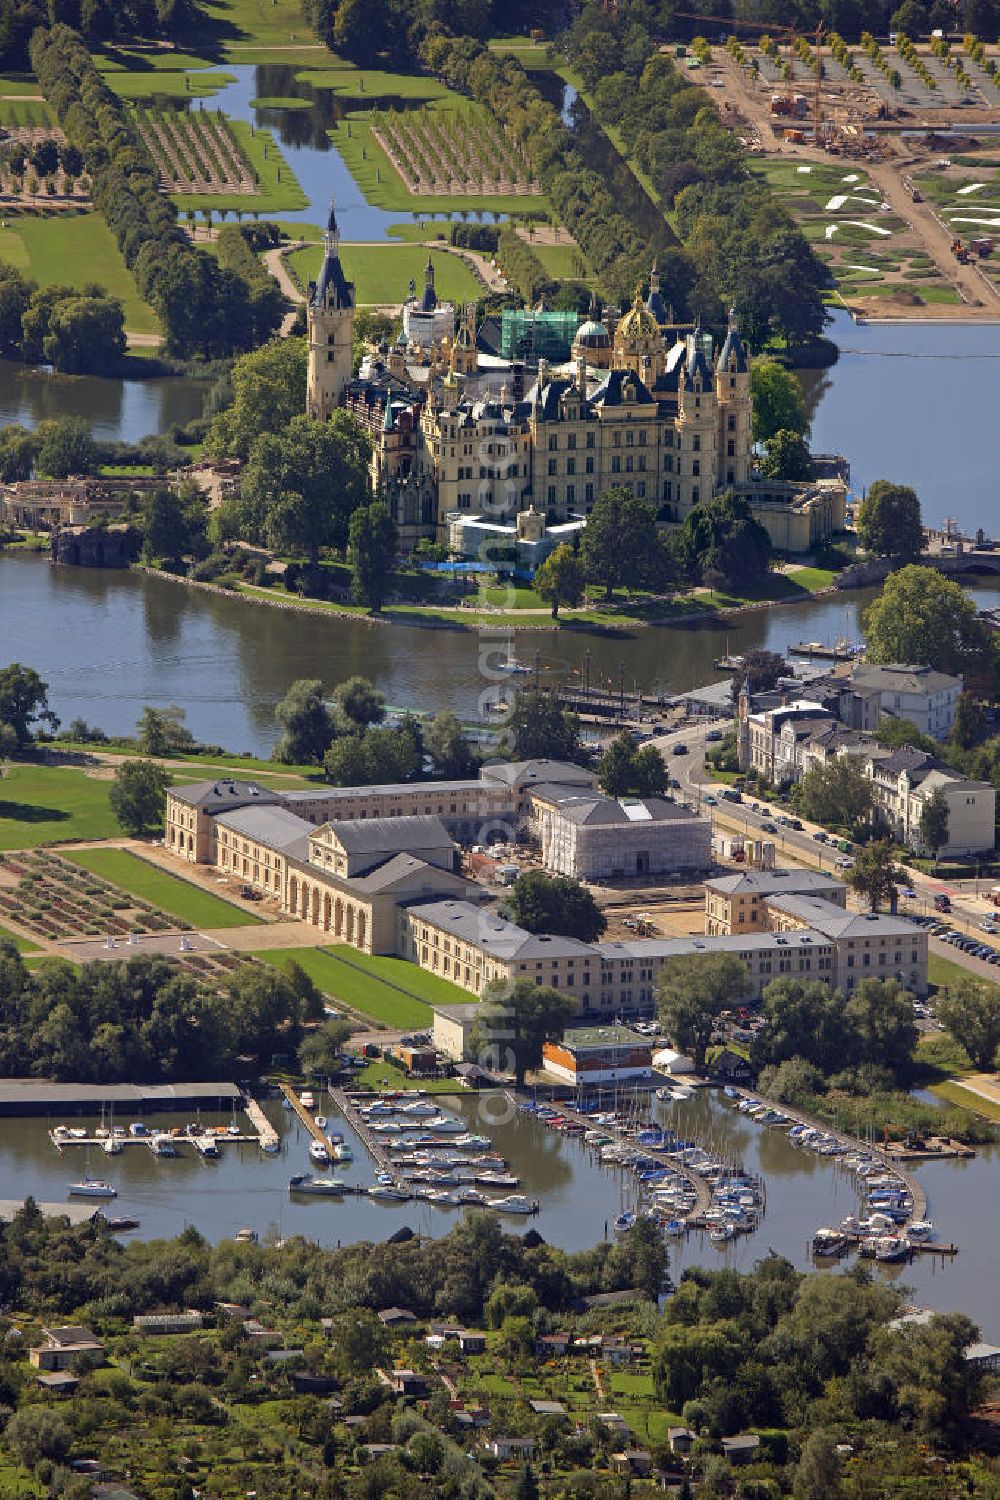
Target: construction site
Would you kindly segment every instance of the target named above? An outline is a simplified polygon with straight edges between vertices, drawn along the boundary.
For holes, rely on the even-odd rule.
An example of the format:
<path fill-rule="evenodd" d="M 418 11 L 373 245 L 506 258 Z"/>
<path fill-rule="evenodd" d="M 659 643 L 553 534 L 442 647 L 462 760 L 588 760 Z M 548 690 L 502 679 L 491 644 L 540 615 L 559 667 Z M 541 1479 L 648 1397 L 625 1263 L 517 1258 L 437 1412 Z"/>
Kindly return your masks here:
<path fill-rule="evenodd" d="M 900 33 L 884 44 L 870 37 L 852 47 L 821 27 L 810 36 L 752 23 L 733 23 L 741 33 L 724 44 L 672 49 L 703 86 L 721 91 L 721 115 L 747 147 L 758 170 L 830 267 L 834 283 L 833 299 L 861 319 L 1000 320 L 1000 46 L 938 37 L 916 45 Z"/>

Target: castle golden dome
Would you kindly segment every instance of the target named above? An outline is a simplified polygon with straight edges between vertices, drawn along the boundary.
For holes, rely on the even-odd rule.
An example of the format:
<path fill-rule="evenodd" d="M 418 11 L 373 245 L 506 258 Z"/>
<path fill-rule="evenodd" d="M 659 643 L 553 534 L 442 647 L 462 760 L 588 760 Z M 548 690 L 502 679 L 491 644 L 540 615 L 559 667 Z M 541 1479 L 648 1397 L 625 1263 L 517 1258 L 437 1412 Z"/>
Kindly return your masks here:
<path fill-rule="evenodd" d="M 617 348 L 626 345 L 641 345 L 651 339 L 658 340 L 660 336 L 660 329 L 655 318 L 644 305 L 638 290 L 633 305 L 622 318 L 615 332 L 615 343 Z"/>

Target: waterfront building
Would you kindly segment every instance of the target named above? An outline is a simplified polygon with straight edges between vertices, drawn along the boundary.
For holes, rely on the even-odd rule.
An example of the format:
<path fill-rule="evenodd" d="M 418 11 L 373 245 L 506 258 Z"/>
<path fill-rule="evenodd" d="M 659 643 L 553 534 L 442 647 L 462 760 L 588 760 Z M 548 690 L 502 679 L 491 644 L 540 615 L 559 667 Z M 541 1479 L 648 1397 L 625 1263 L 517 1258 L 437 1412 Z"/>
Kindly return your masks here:
<path fill-rule="evenodd" d="M 963 689 L 963 676 L 944 673 L 923 665 L 891 664 L 876 665 L 864 662 L 852 664 L 842 685 L 837 682 L 836 674 L 832 680 L 839 688 L 837 714 L 844 724 L 859 730 L 875 730 L 884 718 L 910 721 L 923 733 L 937 739 L 945 739 L 954 722 L 958 698 Z"/>
<path fill-rule="evenodd" d="M 652 1044 L 648 1038 L 624 1026 L 605 1027 L 577 1027 L 567 1032 L 560 1042 L 544 1042 L 542 1065 L 544 1072 L 573 1087 L 643 1080 L 651 1076 L 652 1060 Z"/>
<path fill-rule="evenodd" d="M 423 293 L 405 299 L 400 340 L 364 357 L 357 378 L 350 378 L 354 293 L 341 268 L 335 215 L 331 206 L 322 271 L 307 300 L 309 368 L 307 410 L 324 419 L 340 404 L 351 410 L 372 437 L 371 485 L 388 503 L 405 550 L 426 537 L 451 543 L 453 522 L 464 519 L 516 527 L 519 514 L 534 508 L 554 524 L 585 520 L 601 492 L 616 484 L 653 503 L 662 522 L 681 522 L 694 506 L 727 489 L 746 499 L 778 549 L 805 553 L 845 526 L 846 485 L 838 474 L 801 484 L 763 479 L 753 466 L 750 359 L 733 309 L 721 348 L 697 326 L 675 324 L 663 300 L 655 267 L 648 301 L 637 298 L 611 331 L 595 314 L 575 329 L 568 361 L 552 361 L 551 350 L 564 354 L 571 324 L 566 314 L 526 313 L 503 324 L 500 353 L 477 333 L 471 307 L 461 311 L 438 299 L 429 261 Z"/>

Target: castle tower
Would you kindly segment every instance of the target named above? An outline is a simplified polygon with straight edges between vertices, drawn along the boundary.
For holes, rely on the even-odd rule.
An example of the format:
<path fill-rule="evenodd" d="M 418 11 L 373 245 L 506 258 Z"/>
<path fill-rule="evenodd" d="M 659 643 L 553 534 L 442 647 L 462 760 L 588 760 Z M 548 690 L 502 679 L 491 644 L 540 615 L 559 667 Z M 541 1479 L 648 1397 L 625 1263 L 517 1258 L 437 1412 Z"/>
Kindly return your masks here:
<path fill-rule="evenodd" d="M 718 413 L 715 388 L 704 348 L 705 340 L 698 328 L 688 338 L 684 363 L 679 376 L 676 428 L 677 518 L 682 521 L 695 505 L 710 498 L 717 490 Z"/>
<path fill-rule="evenodd" d="M 308 370 L 307 375 L 307 414 L 316 419 L 325 421 L 342 402 L 344 390 L 352 377 L 353 361 L 353 324 L 355 301 L 355 288 L 345 277 L 339 254 L 340 234 L 332 198 L 324 240 L 324 257 L 318 280 L 310 285 L 307 307 Z"/>
<path fill-rule="evenodd" d="M 463 309 L 461 322 L 452 344 L 451 353 L 451 366 L 457 374 L 465 376 L 477 374 L 479 366 L 474 317 L 475 310 L 473 304 L 467 304 Z"/>
<path fill-rule="evenodd" d="M 752 439 L 751 428 L 750 361 L 739 334 L 736 307 L 730 309 L 727 335 L 716 363 L 715 381 L 718 406 L 718 455 L 717 484 L 721 489 L 748 482 L 750 476 Z"/>
<path fill-rule="evenodd" d="M 666 363 L 666 348 L 663 336 L 655 317 L 647 310 L 637 289 L 633 305 L 618 324 L 614 333 L 612 367 L 621 370 L 630 370 L 651 387 L 664 372 Z"/>
<path fill-rule="evenodd" d="M 649 293 L 645 305 L 647 310 L 655 319 L 660 329 L 673 322 L 671 311 L 664 302 L 661 292 L 659 275 L 657 262 L 654 260 L 649 279 Z"/>

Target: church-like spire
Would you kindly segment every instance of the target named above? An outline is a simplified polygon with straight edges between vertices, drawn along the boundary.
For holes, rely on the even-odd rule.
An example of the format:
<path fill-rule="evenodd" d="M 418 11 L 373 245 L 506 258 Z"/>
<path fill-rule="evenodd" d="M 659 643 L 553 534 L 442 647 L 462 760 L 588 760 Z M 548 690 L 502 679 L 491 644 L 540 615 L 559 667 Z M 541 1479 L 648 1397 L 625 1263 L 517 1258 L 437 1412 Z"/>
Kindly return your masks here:
<path fill-rule="evenodd" d="M 339 253 L 340 231 L 336 216 L 334 198 L 331 193 L 330 206 L 324 238 L 324 242 L 327 252 Z"/>
<path fill-rule="evenodd" d="M 339 254 L 340 234 L 332 195 L 324 236 L 324 257 L 319 277 L 312 292 L 313 305 L 339 308 L 354 307 L 354 287 L 347 280 L 342 267 Z"/>

